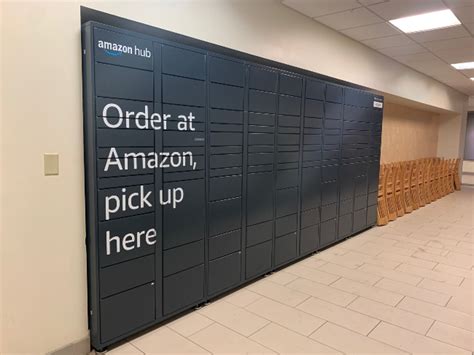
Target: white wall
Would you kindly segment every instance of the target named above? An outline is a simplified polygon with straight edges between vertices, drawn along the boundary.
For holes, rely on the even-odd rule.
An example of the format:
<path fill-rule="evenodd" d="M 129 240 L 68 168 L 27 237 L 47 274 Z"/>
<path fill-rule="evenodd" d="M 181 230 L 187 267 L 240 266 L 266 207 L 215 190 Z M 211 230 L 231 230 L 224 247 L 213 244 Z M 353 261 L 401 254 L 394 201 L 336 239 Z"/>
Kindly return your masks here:
<path fill-rule="evenodd" d="M 84 241 L 84 206 L 81 86 L 79 1 L 62 1 L 6 2 L 1 3 L 1 44 L 3 52 L 1 67 L 2 82 L 1 129 L 1 256 L 1 353 L 45 353 L 87 336 L 86 263 Z M 222 0 L 170 1 L 120 1 L 85 2 L 88 6 L 243 51 L 370 87 L 434 107 L 455 112 L 462 112 L 467 97 L 419 73 L 405 67 L 271 0 L 226 1 Z M 42 154 L 56 152 L 60 154 L 60 176 L 43 177 Z"/>

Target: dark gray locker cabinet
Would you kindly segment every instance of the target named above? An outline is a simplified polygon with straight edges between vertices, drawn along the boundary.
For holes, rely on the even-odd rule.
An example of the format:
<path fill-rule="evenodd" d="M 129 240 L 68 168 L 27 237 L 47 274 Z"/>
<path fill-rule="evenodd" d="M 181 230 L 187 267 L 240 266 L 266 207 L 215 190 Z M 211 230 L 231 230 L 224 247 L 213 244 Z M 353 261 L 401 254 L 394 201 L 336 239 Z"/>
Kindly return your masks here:
<path fill-rule="evenodd" d="M 90 21 L 83 25 L 84 133 L 90 335 L 93 347 L 100 350 L 140 331 L 199 305 L 224 293 L 375 224 L 379 167 L 383 98 L 363 89 L 309 72 L 142 25 L 90 10 L 83 10 L 85 17 L 101 18 L 108 25 Z M 128 31 L 131 26 L 148 34 Z"/>

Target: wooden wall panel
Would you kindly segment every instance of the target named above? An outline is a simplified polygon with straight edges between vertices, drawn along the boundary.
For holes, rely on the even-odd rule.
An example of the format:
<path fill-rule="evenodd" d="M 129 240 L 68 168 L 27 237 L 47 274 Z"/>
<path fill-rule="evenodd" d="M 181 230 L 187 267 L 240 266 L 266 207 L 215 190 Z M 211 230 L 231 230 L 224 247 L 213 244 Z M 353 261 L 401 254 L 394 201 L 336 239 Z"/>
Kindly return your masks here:
<path fill-rule="evenodd" d="M 437 114 L 431 112 L 419 110 L 397 104 L 389 103 L 385 103 L 382 133 L 381 154 L 381 162 L 388 162 L 409 160 L 427 157 L 433 157 L 437 155 L 438 132 L 439 124 L 439 118 Z"/>

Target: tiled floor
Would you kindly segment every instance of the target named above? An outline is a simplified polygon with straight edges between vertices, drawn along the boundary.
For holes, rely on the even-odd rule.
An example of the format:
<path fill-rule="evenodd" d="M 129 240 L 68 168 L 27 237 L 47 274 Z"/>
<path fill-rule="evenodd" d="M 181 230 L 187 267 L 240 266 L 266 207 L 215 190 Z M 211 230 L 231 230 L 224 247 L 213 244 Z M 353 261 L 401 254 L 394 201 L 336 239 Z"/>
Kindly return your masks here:
<path fill-rule="evenodd" d="M 110 351 L 110 354 L 205 353 L 423 353 L 471 353 L 474 349 L 473 286 L 474 220 L 474 189 L 465 188 L 391 223 L 387 226 L 374 228 L 258 281 L 238 291 Z"/>

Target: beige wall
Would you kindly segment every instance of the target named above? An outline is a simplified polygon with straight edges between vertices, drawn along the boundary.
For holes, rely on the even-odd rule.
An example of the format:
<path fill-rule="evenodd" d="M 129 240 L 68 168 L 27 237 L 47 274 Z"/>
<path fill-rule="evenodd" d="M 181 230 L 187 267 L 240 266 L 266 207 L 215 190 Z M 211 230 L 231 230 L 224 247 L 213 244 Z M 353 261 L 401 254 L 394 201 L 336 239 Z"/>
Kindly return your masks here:
<path fill-rule="evenodd" d="M 389 162 L 418 159 L 419 158 L 436 156 L 437 154 L 439 115 L 431 112 L 415 109 L 397 104 L 390 103 L 386 103 L 384 110 L 381 152 L 381 162 Z"/>
<path fill-rule="evenodd" d="M 87 335 L 86 263 L 84 241 L 84 205 L 81 88 L 79 1 L 56 1 L 10 2 L 2 1 L 1 5 L 1 45 L 4 52 L 1 68 L 2 81 L 1 132 L 1 256 L 1 353 L 43 353 L 80 339 Z M 157 1 L 116 1 L 86 2 L 91 7 L 278 61 L 322 73 L 445 110 L 460 112 L 466 100 L 465 96 L 419 73 L 405 67 L 271 0 L 213 1 Z M 60 176 L 43 177 L 42 154 L 56 151 L 60 156 Z"/>

